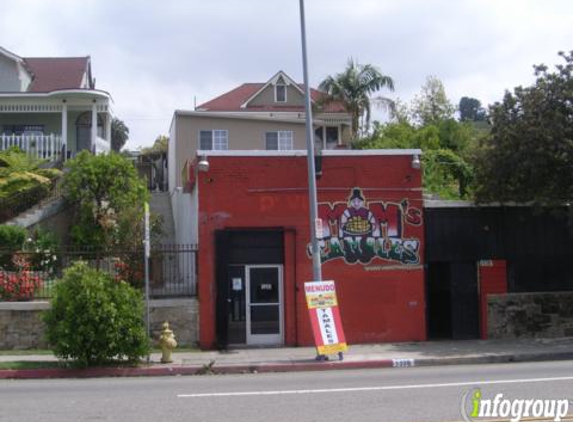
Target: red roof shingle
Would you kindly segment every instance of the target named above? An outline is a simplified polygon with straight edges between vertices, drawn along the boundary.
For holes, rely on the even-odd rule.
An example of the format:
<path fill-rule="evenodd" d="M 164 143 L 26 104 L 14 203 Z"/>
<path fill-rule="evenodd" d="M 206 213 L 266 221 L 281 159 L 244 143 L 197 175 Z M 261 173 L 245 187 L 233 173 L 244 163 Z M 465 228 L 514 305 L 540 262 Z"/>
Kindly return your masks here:
<path fill-rule="evenodd" d="M 82 80 L 89 66 L 89 57 L 66 57 L 64 58 L 25 58 L 24 60 L 33 74 L 33 79 L 28 91 L 31 92 L 50 92 L 55 90 L 68 89 L 78 89 L 82 88 Z M 87 76 L 91 79 L 91 74 Z M 91 80 L 88 85 L 91 85 Z"/>
<path fill-rule="evenodd" d="M 281 105 L 273 104 L 257 106 L 249 105 L 245 108 L 240 108 L 244 103 L 266 85 L 265 83 L 244 83 L 238 87 L 207 102 L 198 106 L 197 109 L 204 111 L 261 111 L 276 112 L 285 111 L 304 112 L 304 106 Z M 345 112 L 344 106 L 339 102 L 329 102 L 322 106 L 322 111 L 329 112 Z M 311 96 L 314 102 L 325 94 L 315 89 L 311 89 Z M 305 85 L 299 85 L 303 90 Z"/>

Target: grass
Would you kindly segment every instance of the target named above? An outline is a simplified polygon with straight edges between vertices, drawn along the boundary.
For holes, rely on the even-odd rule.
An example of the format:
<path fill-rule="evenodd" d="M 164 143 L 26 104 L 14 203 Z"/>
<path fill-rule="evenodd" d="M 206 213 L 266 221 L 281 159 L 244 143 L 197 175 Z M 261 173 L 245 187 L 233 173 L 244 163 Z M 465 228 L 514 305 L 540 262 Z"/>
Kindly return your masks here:
<path fill-rule="evenodd" d="M 53 351 L 46 349 L 27 349 L 23 350 L 0 350 L 0 356 L 19 356 L 40 355 L 53 355 Z"/>
<path fill-rule="evenodd" d="M 9 370 L 32 369 L 41 369 L 62 368 L 69 367 L 64 363 L 56 361 L 13 361 L 11 362 L 0 362 L 0 370 Z"/>

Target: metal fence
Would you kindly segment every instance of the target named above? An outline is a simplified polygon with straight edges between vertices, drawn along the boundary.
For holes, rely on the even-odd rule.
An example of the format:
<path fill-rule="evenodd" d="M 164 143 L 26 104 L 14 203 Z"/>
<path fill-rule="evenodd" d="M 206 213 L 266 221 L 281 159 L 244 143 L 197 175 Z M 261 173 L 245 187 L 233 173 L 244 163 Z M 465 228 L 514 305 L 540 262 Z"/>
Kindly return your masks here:
<path fill-rule="evenodd" d="M 145 284 L 144 270 L 145 265 L 143 248 L 128 250 L 108 250 L 62 248 L 55 250 L 19 251 L 0 249 L 0 300 L 15 300 L 48 299 L 52 297 L 54 286 L 67 268 L 77 261 L 85 261 L 92 267 L 106 272 L 116 279 L 126 281 L 143 291 Z M 149 260 L 149 281 L 151 298 L 192 297 L 196 295 L 196 261 L 197 247 L 193 245 L 157 245 L 152 247 Z M 21 289 L 22 286 L 33 289 L 33 297 L 27 297 L 24 290 L 20 297 L 7 297 L 6 288 Z M 4 298 L 1 296 L 4 288 Z"/>

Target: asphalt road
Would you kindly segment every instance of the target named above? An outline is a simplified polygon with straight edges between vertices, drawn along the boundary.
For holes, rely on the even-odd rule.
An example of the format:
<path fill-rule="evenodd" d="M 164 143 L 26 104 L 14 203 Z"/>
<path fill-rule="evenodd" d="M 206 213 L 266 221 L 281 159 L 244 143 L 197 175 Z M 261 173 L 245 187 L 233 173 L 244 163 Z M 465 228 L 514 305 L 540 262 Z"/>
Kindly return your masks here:
<path fill-rule="evenodd" d="M 405 421 L 461 421 L 461 403 L 464 396 L 471 408 L 471 392 L 480 387 L 483 399 L 492 399 L 501 392 L 504 399 L 573 399 L 573 361 L 556 362 L 367 370 L 355 370 L 270 374 L 223 375 L 183 377 L 44 380 L 0 380 L 0 422 L 123 421 L 151 422 L 166 421 L 269 422 L 322 421 L 366 422 Z M 573 402 L 568 413 L 573 415 Z"/>

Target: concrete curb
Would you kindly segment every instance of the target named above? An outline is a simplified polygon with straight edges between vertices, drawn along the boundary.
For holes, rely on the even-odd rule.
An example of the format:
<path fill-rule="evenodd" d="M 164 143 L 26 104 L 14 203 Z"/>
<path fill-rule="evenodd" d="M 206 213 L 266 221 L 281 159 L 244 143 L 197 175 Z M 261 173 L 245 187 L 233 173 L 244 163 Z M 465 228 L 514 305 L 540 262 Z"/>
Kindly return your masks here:
<path fill-rule="evenodd" d="M 302 361 L 287 363 L 268 363 L 208 365 L 183 365 L 127 367 L 121 368 L 110 367 L 77 369 L 56 368 L 38 369 L 0 370 L 0 379 L 32 379 L 55 378 L 86 378 L 109 377 L 139 377 L 204 375 L 285 372 L 318 371 L 353 369 L 399 368 L 421 366 L 484 364 L 519 362 L 534 362 L 560 360 L 573 360 L 573 352 L 513 354 L 434 358 L 410 359 L 385 359 L 354 361 L 328 361 L 324 362 L 308 361 Z"/>

